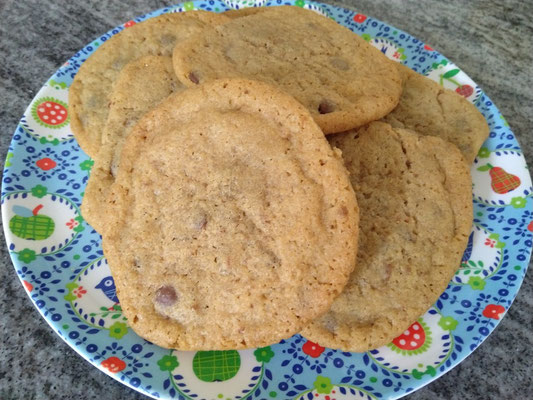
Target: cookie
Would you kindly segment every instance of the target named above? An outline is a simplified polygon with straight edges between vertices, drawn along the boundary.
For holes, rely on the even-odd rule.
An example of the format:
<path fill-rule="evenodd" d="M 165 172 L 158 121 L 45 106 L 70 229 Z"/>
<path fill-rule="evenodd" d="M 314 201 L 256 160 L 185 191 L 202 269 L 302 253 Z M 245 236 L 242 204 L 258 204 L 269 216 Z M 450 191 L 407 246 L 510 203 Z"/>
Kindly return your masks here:
<path fill-rule="evenodd" d="M 114 278 L 120 303 L 130 325 L 140 336 L 163 347 L 190 350 L 238 349 L 268 345 L 289 337 L 327 310 L 344 286 L 354 266 L 356 252 L 358 210 L 355 196 L 338 151 L 333 151 L 307 110 L 290 96 L 262 82 L 235 79 L 213 81 L 172 95 L 139 121 L 124 143 L 116 181 L 112 188 L 108 210 L 108 227 L 103 232 L 103 247 Z"/>
<path fill-rule="evenodd" d="M 489 134 L 489 128 L 485 119 L 473 104 L 460 95 L 419 74 L 405 66 L 397 64 L 404 82 L 404 88 L 398 106 L 383 120 L 395 127 L 412 129 L 421 134 L 426 135 L 437 136 L 454 144 L 460 149 L 468 164 L 472 164 L 481 146 Z"/>
<path fill-rule="evenodd" d="M 401 80 L 396 66 L 379 51 L 349 30 L 330 19 L 299 7 L 286 6 L 269 8 L 259 13 L 241 18 L 234 19 L 226 24 L 209 28 L 176 47 L 172 57 L 177 77 L 188 87 L 217 78 L 243 77 L 262 81 L 276 86 L 293 96 L 306 107 L 322 130 L 327 134 L 357 127 L 385 116 L 396 106 L 401 94 Z"/>
<path fill-rule="evenodd" d="M 239 18 L 259 13 L 267 9 L 266 7 L 258 6 L 256 7 L 246 7 L 238 9 L 233 9 L 225 11 L 222 14 L 228 17 L 233 19 L 235 18 Z"/>
<path fill-rule="evenodd" d="M 355 191 L 360 209 L 360 235 L 357 266 L 343 292 L 334 302 L 329 312 L 312 323 L 301 332 L 304 336 L 322 345 L 347 351 L 362 352 L 385 345 L 404 331 L 437 300 L 460 265 L 472 224 L 472 199 L 469 169 L 457 147 L 437 137 L 421 136 L 411 131 L 392 127 L 386 123 L 376 122 L 357 131 L 331 136 L 330 143 L 341 150 Z"/>
<path fill-rule="evenodd" d="M 183 90 L 184 86 L 178 81 L 174 73 L 170 57 L 156 56 L 145 56 L 127 64 L 120 72 L 114 84 L 113 89 L 109 97 L 109 107 L 107 120 L 102 132 L 102 145 L 97 154 L 85 192 L 81 208 L 84 219 L 98 232 L 102 231 L 106 223 L 103 211 L 107 203 L 108 192 L 115 179 L 115 175 L 118 168 L 123 142 L 130 131 L 140 118 L 172 93 Z"/>
<path fill-rule="evenodd" d="M 115 35 L 106 41 L 83 63 L 75 77 L 73 82 L 69 89 L 69 104 L 70 126 L 80 147 L 91 157 L 96 157 L 101 143 L 101 136 L 108 114 L 108 97 L 114 83 L 121 69 L 129 62 L 146 55 L 157 55 L 170 56 L 175 45 L 188 37 L 201 31 L 205 26 L 227 22 L 228 18 L 222 15 L 203 11 L 189 11 L 191 12 L 165 14 L 134 25 Z"/>

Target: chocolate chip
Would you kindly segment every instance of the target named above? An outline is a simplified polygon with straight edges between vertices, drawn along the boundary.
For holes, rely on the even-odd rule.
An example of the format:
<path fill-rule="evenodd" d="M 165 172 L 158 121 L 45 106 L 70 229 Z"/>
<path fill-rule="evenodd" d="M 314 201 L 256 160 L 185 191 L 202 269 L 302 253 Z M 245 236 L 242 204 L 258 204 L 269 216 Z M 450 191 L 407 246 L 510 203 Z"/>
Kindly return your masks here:
<path fill-rule="evenodd" d="M 138 121 L 138 119 L 136 118 L 128 118 L 123 121 L 123 126 L 126 128 L 130 128 L 135 125 Z"/>
<path fill-rule="evenodd" d="M 196 76 L 194 72 L 190 72 L 188 75 L 188 79 L 192 82 L 196 84 L 199 84 L 199 80 L 197 76 Z"/>
<path fill-rule="evenodd" d="M 330 59 L 330 64 L 336 68 L 340 70 L 345 71 L 349 69 L 349 63 L 345 60 L 341 58 L 335 57 Z"/>
<path fill-rule="evenodd" d="M 319 104 L 318 109 L 319 113 L 321 114 L 325 114 L 333 112 L 335 107 L 334 106 L 333 104 L 326 100 L 324 100 Z"/>
<path fill-rule="evenodd" d="M 118 172 L 118 161 L 113 159 L 111 163 L 110 168 L 111 175 L 114 179 L 115 178 Z"/>
<path fill-rule="evenodd" d="M 207 224 L 207 216 L 204 214 L 200 214 L 202 215 L 197 216 L 193 223 L 194 228 L 198 230 L 204 230 Z"/>
<path fill-rule="evenodd" d="M 166 285 L 161 287 L 156 291 L 155 298 L 156 302 L 163 306 L 170 306 L 174 304 L 178 300 L 178 296 L 174 288 L 170 285 Z"/>

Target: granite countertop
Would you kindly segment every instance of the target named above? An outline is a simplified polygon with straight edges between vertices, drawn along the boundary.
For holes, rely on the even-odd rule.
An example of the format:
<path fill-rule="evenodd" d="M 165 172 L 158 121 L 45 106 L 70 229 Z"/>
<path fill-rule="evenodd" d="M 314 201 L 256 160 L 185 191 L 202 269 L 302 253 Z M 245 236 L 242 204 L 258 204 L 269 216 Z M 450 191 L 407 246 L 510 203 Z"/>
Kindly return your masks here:
<path fill-rule="evenodd" d="M 533 108 L 533 3 L 516 0 L 500 1 L 419 1 L 345 0 L 337 3 L 383 20 L 420 38 L 455 62 L 479 84 L 500 109 L 518 138 L 529 164 L 533 167 L 533 147 L 532 122 Z M 11 137 L 24 110 L 44 82 L 75 52 L 103 32 L 137 15 L 171 4 L 167 2 L 152 0 L 109 1 L 101 0 L 69 1 L 1 0 L 0 5 L 0 158 L 4 160 Z M 0 249 L 0 399 L 146 399 L 141 395 L 108 377 L 86 362 L 56 335 L 40 316 L 24 292 L 12 266 L 3 239 Z M 408 397 L 412 399 L 533 399 L 533 275 L 530 270 L 512 307 L 499 326 L 475 352 L 449 373 Z"/>

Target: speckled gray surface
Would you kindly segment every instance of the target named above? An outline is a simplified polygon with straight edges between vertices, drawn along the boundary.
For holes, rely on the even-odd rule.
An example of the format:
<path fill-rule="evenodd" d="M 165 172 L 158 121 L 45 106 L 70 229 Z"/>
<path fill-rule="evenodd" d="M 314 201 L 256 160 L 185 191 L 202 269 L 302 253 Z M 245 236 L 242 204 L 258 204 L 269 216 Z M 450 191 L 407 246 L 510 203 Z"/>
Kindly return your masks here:
<path fill-rule="evenodd" d="M 488 94 L 506 117 L 524 150 L 529 166 L 533 165 L 533 21 L 533 2 L 491 0 L 487 1 L 392 1 L 362 0 L 338 2 L 365 14 L 377 17 L 424 40 L 463 68 Z M 127 2 L 86 0 L 82 2 L 23 0 L 0 0 L 0 155 L 3 160 L 16 125 L 26 106 L 49 76 L 76 51 L 98 35 L 136 15 L 171 4 L 154 0 L 131 0 Z M 0 399 L 142 399 L 146 398 L 106 376 L 86 362 L 64 343 L 41 318 L 21 288 L 2 239 L 0 261 Z M 533 399 L 533 273 L 529 271 L 518 297 L 503 321 L 482 346 L 451 372 L 408 397 L 413 399 Z"/>

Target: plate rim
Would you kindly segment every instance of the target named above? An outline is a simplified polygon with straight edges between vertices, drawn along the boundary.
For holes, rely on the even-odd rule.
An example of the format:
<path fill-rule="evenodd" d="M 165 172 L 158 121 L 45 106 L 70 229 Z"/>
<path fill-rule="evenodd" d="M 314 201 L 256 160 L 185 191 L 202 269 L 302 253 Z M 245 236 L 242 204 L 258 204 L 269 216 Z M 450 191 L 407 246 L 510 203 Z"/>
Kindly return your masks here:
<path fill-rule="evenodd" d="M 52 321 L 50 317 L 45 315 L 47 307 L 39 308 L 24 285 L 24 280 L 18 273 L 14 253 L 8 248 L 9 255 L 16 274 L 23 288 L 30 300 L 41 316 L 58 336 L 71 348 L 94 367 L 124 385 L 151 398 L 156 398 L 142 388 L 131 385 L 128 379 L 123 380 L 117 375 L 112 373 L 96 362 L 91 361 L 87 355 L 64 335 L 58 329 L 59 324 Z M 492 333 L 501 322 L 509 310 L 521 288 L 531 259 L 532 246 L 529 246 L 526 258 L 523 262 L 525 266 L 522 277 L 512 297 L 508 306 L 488 334 L 477 343 L 475 348 L 463 354 L 454 361 L 450 367 L 435 376 L 425 380 L 409 392 L 402 392 L 397 396 L 389 397 L 396 399 L 416 391 L 441 377 L 461 363 L 479 347 Z M 160 8 L 139 16 L 133 17 L 132 20 L 145 20 L 163 13 L 174 12 L 180 7 L 187 11 L 186 4 L 193 3 L 195 6 L 203 2 L 199 0 L 191 2 L 184 2 Z M 5 192 L 4 188 L 6 185 L 2 179 L 2 205 L 1 209 L 3 230 L 6 243 L 11 234 L 8 228 L 6 207 L 4 207 L 4 197 L 12 192 Z M 111 36 L 124 29 L 122 23 L 90 41 L 72 56 L 67 61 L 73 60 L 77 54 L 85 49 L 98 39 L 104 36 Z M 346 11 L 350 13 L 357 13 L 356 8 L 349 8 L 343 5 L 329 4 L 306 0 L 305 4 L 315 5 L 319 7 L 330 8 Z M 14 138 L 22 124 L 20 119 L 17 124 L 8 147 L 8 153 L 15 153 L 16 148 L 12 149 Z M 528 166 L 518 139 L 513 132 L 514 138 L 519 146 L 524 163 L 528 171 L 528 174 L 531 178 L 531 170 Z M 260 6 L 271 6 L 286 5 L 286 1 L 276 4 L 269 4 L 273 2 L 259 0 Z M 47 85 L 62 67 L 60 66 L 45 82 L 39 91 Z M 498 112 L 500 111 L 483 90 L 483 95 L 486 100 L 492 103 L 492 107 Z M 37 92 L 22 115 L 27 113 L 38 94 Z M 220 0 L 220 4 L 224 5 L 228 11 L 232 9 L 225 1 Z M 7 154 L 4 165 L 4 177 L 7 168 L 6 164 L 10 161 Z M 439 55 L 448 60 L 443 54 L 437 51 Z M 383 22 L 387 25 L 396 29 L 393 25 Z M 216 12 L 227 11 L 223 9 Z M 404 32 L 414 38 L 410 33 Z M 371 17 L 377 21 L 381 20 Z M 399 28 L 398 31 L 405 32 Z"/>

